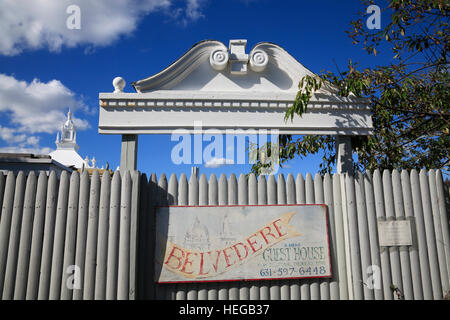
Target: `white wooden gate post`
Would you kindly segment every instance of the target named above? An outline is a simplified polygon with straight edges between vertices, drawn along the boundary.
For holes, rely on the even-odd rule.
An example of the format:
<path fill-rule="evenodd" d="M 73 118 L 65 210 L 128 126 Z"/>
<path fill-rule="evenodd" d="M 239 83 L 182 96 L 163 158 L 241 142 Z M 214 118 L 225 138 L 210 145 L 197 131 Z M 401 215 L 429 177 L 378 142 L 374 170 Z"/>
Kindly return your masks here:
<path fill-rule="evenodd" d="M 351 136 L 337 135 L 335 143 L 336 151 L 337 169 L 337 173 L 351 173 L 353 166 L 352 149 L 351 140 Z"/>
<path fill-rule="evenodd" d="M 138 135 L 132 134 L 123 134 L 122 137 L 121 152 L 120 169 L 121 171 L 128 170 L 133 171 L 137 169 L 137 153 L 138 139 Z"/>

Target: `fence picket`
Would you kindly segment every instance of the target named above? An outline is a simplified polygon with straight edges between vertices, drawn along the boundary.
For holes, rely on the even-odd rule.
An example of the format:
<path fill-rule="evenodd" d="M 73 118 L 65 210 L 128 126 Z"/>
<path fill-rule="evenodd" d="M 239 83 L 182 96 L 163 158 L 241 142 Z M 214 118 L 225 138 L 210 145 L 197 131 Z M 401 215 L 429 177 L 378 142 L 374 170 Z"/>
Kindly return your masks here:
<path fill-rule="evenodd" d="M 271 173 L 268 177 L 267 184 L 267 203 L 268 205 L 272 205 L 277 204 L 277 183 L 274 175 Z M 270 280 L 269 296 L 270 300 L 280 300 L 281 297 L 280 292 L 280 281 L 276 280 Z"/>
<path fill-rule="evenodd" d="M 432 213 L 434 232 L 436 240 L 436 248 L 437 252 L 442 291 L 446 293 L 450 292 L 449 276 L 447 271 L 448 263 L 447 259 L 446 254 L 445 241 L 443 234 L 441 222 L 441 215 L 439 206 L 439 202 L 436 185 L 436 171 L 433 169 L 431 169 L 428 176 L 429 184 Z M 446 227 L 448 231 L 448 223 Z"/>
<path fill-rule="evenodd" d="M 23 211 L 24 197 L 26 178 L 24 172 L 20 171 L 17 176 L 16 180 L 12 212 L 11 227 L 11 231 L 9 235 L 9 244 L 7 254 L 5 277 L 3 292 L 3 299 L 8 300 L 13 299 L 15 282 L 17 267 L 19 245 Z"/>
<path fill-rule="evenodd" d="M 255 174 L 251 173 L 248 178 L 248 204 L 251 205 L 257 205 L 258 203 L 258 181 Z M 251 283 L 249 291 L 249 299 L 252 300 L 259 300 L 260 298 L 260 281 L 256 281 Z"/>
<path fill-rule="evenodd" d="M 406 246 L 399 246 L 400 263 L 401 273 L 403 288 L 403 292 L 405 300 L 413 300 L 413 292 L 411 276 L 411 269 L 409 255 L 409 248 Z M 394 198 L 395 218 L 397 220 L 401 220 L 405 219 L 403 195 L 400 177 L 398 170 L 393 170 L 392 175 L 393 194 Z"/>
<path fill-rule="evenodd" d="M 198 206 L 199 202 L 199 182 L 197 178 L 197 175 L 192 173 L 189 180 L 188 191 L 188 205 L 191 206 Z M 194 283 L 187 285 L 187 290 L 186 299 L 189 300 L 198 300 L 198 293 L 200 288 L 200 284 Z"/>
<path fill-rule="evenodd" d="M 442 299 L 442 287 L 441 283 L 439 267 L 438 256 L 436 245 L 436 238 L 433 221 L 433 214 L 432 209 L 430 192 L 427 173 L 425 170 L 421 170 L 419 176 L 421 195 L 425 229 L 426 238 L 428 253 L 428 262 L 430 267 L 431 283 L 432 285 L 433 299 Z"/>
<path fill-rule="evenodd" d="M 306 176 L 305 185 L 305 190 L 306 204 L 314 204 L 315 202 L 315 195 L 314 182 L 311 174 L 309 172 Z M 320 298 L 320 292 L 319 281 L 314 279 L 306 279 L 308 280 L 304 280 L 309 283 L 310 292 L 310 296 L 309 299 L 314 300 L 319 300 Z"/>
<path fill-rule="evenodd" d="M 168 205 L 177 205 L 178 203 L 178 182 L 177 178 L 175 174 L 172 174 L 169 180 L 168 187 Z M 175 284 L 167 284 L 165 285 L 166 289 L 166 299 L 170 300 L 174 300 L 176 297 L 176 291 L 177 285 Z"/>
<path fill-rule="evenodd" d="M 324 184 L 322 176 L 318 173 L 315 176 L 314 181 L 314 185 L 315 203 L 318 204 L 323 204 L 325 203 L 325 199 L 324 195 L 325 191 L 324 188 Z M 329 300 L 330 298 L 330 294 L 329 279 L 321 279 L 317 281 L 319 284 L 319 296 L 321 300 Z"/>
<path fill-rule="evenodd" d="M 216 175 L 214 173 L 210 175 L 208 186 L 208 205 L 212 206 L 213 205 L 218 205 L 218 183 Z M 218 291 L 217 286 L 213 285 L 209 287 L 208 294 L 208 300 L 218 300 Z"/>
<path fill-rule="evenodd" d="M 5 189 L 3 198 L 2 211 L 0 221 L 0 296 L 3 296 L 3 291 L 5 279 L 5 274 L 7 262 L 8 250 L 11 227 L 15 188 L 16 182 L 16 178 L 13 172 L 9 170 L 5 183 Z"/>
<path fill-rule="evenodd" d="M 352 279 L 353 283 L 353 292 L 355 300 L 361 300 L 364 298 L 363 287 L 363 283 L 361 265 L 361 258 L 359 242 L 359 238 L 356 203 L 355 188 L 354 178 L 351 174 L 346 174 L 345 179 L 345 190 L 347 198 L 348 222 L 350 244 L 351 264 Z"/>
<path fill-rule="evenodd" d="M 149 231 L 146 233 L 147 237 L 146 241 L 148 242 L 147 247 L 148 245 L 147 262 L 148 270 L 146 290 L 146 296 L 149 299 L 160 299 L 159 290 L 159 285 L 153 282 L 155 268 L 154 267 L 154 248 L 155 226 L 155 208 L 158 204 L 157 198 L 158 186 L 158 182 L 156 174 L 152 173 L 150 176 L 148 183 L 148 209 L 147 224 L 146 229 Z"/>
<path fill-rule="evenodd" d="M 279 174 L 278 176 L 277 185 L 277 203 L 280 204 L 287 204 L 287 193 L 286 182 L 283 174 Z M 280 280 L 279 283 L 280 287 L 279 292 L 280 290 L 280 300 L 289 300 L 290 298 L 290 284 L 289 280 Z"/>
<path fill-rule="evenodd" d="M 296 189 L 295 182 L 294 178 L 292 174 L 288 174 L 288 176 L 286 182 L 286 200 L 287 204 L 296 204 Z M 289 294 L 290 300 L 300 300 L 300 287 L 298 279 L 294 279 L 289 281 Z"/>
<path fill-rule="evenodd" d="M 179 181 L 178 198 L 178 205 L 188 205 L 189 198 L 188 197 L 188 192 L 189 184 L 188 186 L 187 176 L 183 173 L 180 177 Z M 176 284 L 177 291 L 176 294 L 176 300 L 186 300 L 187 298 L 187 288 L 186 284 Z"/>
<path fill-rule="evenodd" d="M 139 218 L 138 233 L 138 252 L 139 252 L 137 260 L 138 266 L 137 295 L 136 299 L 141 300 L 148 299 L 146 289 L 151 285 L 152 279 L 149 265 L 147 263 L 149 259 L 148 255 L 150 250 L 146 236 L 148 228 L 149 202 L 149 191 L 147 175 L 143 173 L 140 180 Z M 149 275 L 151 279 L 149 282 Z"/>
<path fill-rule="evenodd" d="M 219 179 L 218 186 L 218 204 L 221 205 L 228 205 L 228 182 L 226 177 L 225 174 L 221 174 Z M 218 284 L 218 300 L 228 300 L 229 298 L 228 294 L 229 292 L 229 287 L 227 283 L 221 282 L 219 283 Z"/>
<path fill-rule="evenodd" d="M 95 286 L 96 263 L 97 249 L 98 227 L 99 197 L 100 199 L 100 180 L 98 172 L 95 170 L 91 178 L 89 205 L 88 214 L 89 218 L 88 218 L 86 250 L 85 266 L 84 275 L 83 298 L 85 300 L 94 300 Z"/>
<path fill-rule="evenodd" d="M 20 235 L 18 256 L 16 276 L 14 292 L 14 300 L 24 300 L 26 296 L 26 289 L 28 277 L 29 266 L 32 235 L 35 210 L 36 189 L 37 183 L 36 175 L 34 171 L 31 171 L 28 175 L 26 184 L 23 208 L 23 216 L 20 231 Z"/>
<path fill-rule="evenodd" d="M 258 185 L 258 205 L 266 205 L 267 203 L 267 182 L 265 176 L 261 175 L 263 176 L 259 176 Z M 263 300 L 269 300 L 270 298 L 270 294 L 268 285 L 268 281 L 261 281 L 260 284 L 260 299 Z"/>
<path fill-rule="evenodd" d="M 35 209 L 32 233 L 32 236 L 30 252 L 30 261 L 28 273 L 26 296 L 26 300 L 36 300 L 38 295 L 39 275 L 41 260 L 43 254 L 42 250 L 43 246 L 44 230 L 45 214 L 47 190 L 47 184 L 48 182 L 46 172 L 41 171 L 38 178 L 36 190 Z"/>
<path fill-rule="evenodd" d="M 55 228 L 53 247 L 52 263 L 50 277 L 50 285 L 49 300 L 56 300 L 60 299 L 63 262 L 65 231 L 66 231 L 67 209 L 69 185 L 69 174 L 65 171 L 61 173 L 58 194 Z"/>
<path fill-rule="evenodd" d="M 335 212 L 333 204 L 334 203 L 333 196 L 333 187 L 331 175 L 327 173 L 324 177 L 323 185 L 324 195 L 324 202 L 327 206 L 328 221 L 328 225 L 330 253 L 330 260 L 331 266 L 332 278 L 328 280 L 329 291 L 329 295 L 328 299 L 333 300 L 339 299 L 339 284 L 337 274 L 338 269 L 337 258 L 336 231 Z"/>
<path fill-rule="evenodd" d="M 98 229 L 97 252 L 97 256 L 96 258 L 97 264 L 96 270 L 94 300 L 104 300 L 106 296 L 107 260 L 108 248 L 109 222 L 110 201 L 111 183 L 111 179 L 109 171 L 105 171 L 102 176 L 101 183 L 99 207 Z M 82 228 L 81 232 L 86 233 L 87 229 L 84 224 L 87 219 L 83 218 L 78 225 Z M 80 261 L 82 261 L 82 253 L 85 249 L 85 245 L 81 239 L 80 243 Z M 84 233 L 79 237 L 84 239 Z M 78 246 L 77 248 L 77 254 L 78 252 Z"/>
<path fill-rule="evenodd" d="M 367 214 L 367 206 L 365 194 L 364 175 L 359 171 L 355 181 L 355 189 L 357 216 L 357 221 L 359 237 L 359 242 L 361 258 L 361 270 L 364 299 L 367 300 L 374 300 L 374 295 L 373 290 L 369 288 L 367 283 L 368 273 L 368 268 L 372 265 L 371 261 L 369 237 L 369 232 Z"/>
<path fill-rule="evenodd" d="M 131 187 L 132 183 L 131 178 L 130 171 L 126 170 L 122 175 L 121 197 L 120 204 L 120 215 L 119 238 L 118 267 L 118 274 L 117 297 L 118 300 L 126 300 L 128 299 L 130 283 L 129 284 L 130 261 L 130 230 L 131 208 Z"/>
<path fill-rule="evenodd" d="M 201 174 L 198 184 L 198 192 L 199 194 L 198 205 L 202 206 L 207 205 L 208 205 L 208 182 L 205 174 Z M 212 284 L 204 283 L 200 283 L 199 286 L 198 296 L 198 300 L 207 300 L 208 298 L 208 291 L 210 287 L 211 289 Z"/>
<path fill-rule="evenodd" d="M 240 174 L 238 184 L 238 204 L 241 205 L 247 205 L 248 203 L 248 185 L 246 176 L 244 174 Z M 250 294 L 251 284 L 248 282 L 240 282 L 239 295 L 239 299 L 242 300 L 249 300 L 250 298 Z"/>
<path fill-rule="evenodd" d="M 408 248 L 409 255 L 411 267 L 411 272 L 413 291 L 413 299 L 418 300 L 423 300 L 423 293 L 419 259 L 417 243 L 417 232 L 412 231 L 413 239 L 413 245 Z M 404 205 L 405 215 L 406 219 L 410 221 L 413 230 L 417 227 L 414 219 L 414 212 L 412 196 L 411 189 L 411 184 L 410 177 L 407 171 L 403 170 L 401 174 L 402 193 L 404 201 Z"/>
<path fill-rule="evenodd" d="M 106 287 L 106 300 L 115 300 L 117 297 L 118 269 L 119 236 L 120 228 L 120 210 L 121 188 L 122 181 L 120 171 L 116 170 L 111 181 L 110 208 L 108 242 Z M 90 215 L 88 220 L 91 220 Z M 89 231 L 89 224 L 88 229 Z"/>
<path fill-rule="evenodd" d="M 298 175 L 296 179 L 296 196 L 297 204 L 306 204 L 306 198 L 305 181 L 302 174 L 298 174 Z M 310 285 L 308 280 L 304 279 L 302 280 L 298 280 L 300 284 L 300 299 L 303 300 L 309 300 L 310 298 Z"/>
<path fill-rule="evenodd" d="M 51 273 L 52 263 L 53 247 L 55 230 L 58 193 L 58 180 L 56 174 L 56 172 L 52 171 L 49 176 L 48 181 L 45 214 L 44 235 L 43 239 L 42 252 L 39 281 L 38 298 L 40 300 L 47 300 L 49 297 L 50 289 Z"/>
<path fill-rule="evenodd" d="M 381 264 L 380 257 L 380 251 L 378 239 L 378 231 L 375 200 L 374 192 L 373 179 L 369 171 L 364 176 L 364 186 L 366 203 L 367 217 L 367 221 L 369 237 L 371 267 L 369 270 L 365 269 L 366 277 L 371 276 L 373 281 L 371 284 L 373 292 L 373 298 L 376 300 L 383 300 L 383 291 L 381 275 L 377 273 L 380 269 Z M 370 282 L 369 278 L 366 282 Z M 370 283 L 366 283 L 367 287 Z"/>
<path fill-rule="evenodd" d="M 440 215 L 440 219 L 442 230 L 442 234 L 445 253 L 447 264 L 447 278 L 450 278 L 450 234 L 448 217 L 446 208 L 446 204 L 445 187 L 443 179 L 441 170 L 436 170 L 436 180 L 437 196 Z M 450 202 L 450 197 L 448 199 Z"/>
<path fill-rule="evenodd" d="M 78 275 L 77 265 L 74 269 L 75 258 L 77 225 L 78 215 L 78 208 L 80 181 L 79 173 L 76 171 L 71 174 L 69 192 L 66 228 L 64 246 L 63 275 L 62 279 L 61 296 L 61 300 L 72 300 L 73 294 L 73 289 L 78 290 L 81 289 L 75 286 L 79 284 L 75 279 Z"/>

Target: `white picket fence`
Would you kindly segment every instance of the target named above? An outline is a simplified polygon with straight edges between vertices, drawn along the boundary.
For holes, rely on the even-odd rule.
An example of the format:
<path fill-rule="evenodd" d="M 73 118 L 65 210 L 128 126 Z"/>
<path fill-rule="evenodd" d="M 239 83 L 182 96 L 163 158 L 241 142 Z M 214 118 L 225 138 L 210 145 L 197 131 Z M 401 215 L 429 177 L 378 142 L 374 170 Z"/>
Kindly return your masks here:
<path fill-rule="evenodd" d="M 188 182 L 186 175 L 181 175 L 179 181 L 173 174 L 168 181 L 164 174 L 157 180 L 155 175 L 151 175 L 149 184 L 141 189 L 148 194 L 145 198 L 152 199 L 145 205 L 206 205 L 305 204 L 324 203 L 328 205 L 333 278 L 325 280 L 298 280 L 219 283 L 153 285 L 150 272 L 140 297 L 162 299 L 294 299 L 396 299 L 391 284 L 399 289 L 406 299 L 441 299 L 449 290 L 450 255 L 449 250 L 449 220 L 441 172 L 432 170 L 417 172 L 413 170 L 410 174 L 405 171 L 392 173 L 375 171 L 373 175 L 360 173 L 356 177 L 340 175 L 316 175 L 314 179 L 309 175 L 296 177 L 279 175 L 276 181 L 274 176 L 256 178 L 253 174 L 246 178 L 243 174 L 238 179 L 233 174 L 228 179 L 222 174 L 218 180 L 213 174 L 208 180 L 203 174 L 198 181 L 194 176 Z M 377 220 L 390 220 L 410 219 L 413 223 L 414 246 L 380 248 L 378 244 Z M 152 269 L 152 245 L 145 251 L 148 255 L 140 270 Z M 379 284 L 372 282 L 372 290 L 366 282 L 370 276 L 374 276 L 374 271 L 380 270 Z M 152 232 L 144 242 L 152 244 Z M 152 223 L 148 222 L 147 230 L 152 230 Z M 140 212 L 150 211 L 145 209 Z"/>
<path fill-rule="evenodd" d="M 307 300 L 350 299 L 397 299 L 400 295 L 405 299 L 442 299 L 450 290 L 449 194 L 439 170 L 376 172 L 372 174 L 342 175 L 298 175 L 258 177 L 253 175 L 209 176 L 201 175 L 199 179 L 194 175 L 188 179 L 184 173 L 180 177 L 161 175 L 158 180 L 155 174 L 148 177 L 136 171 L 116 172 L 111 176 L 107 171 L 101 178 L 96 171 L 91 178 L 87 173 L 62 173 L 60 179 L 54 174 L 0 174 L 0 296 L 4 299 L 186 299 L 194 300 L 237 299 Z M 295 204 L 325 203 L 328 207 L 332 273 L 331 279 L 273 280 L 189 284 L 155 284 L 153 280 L 154 230 L 154 206 L 167 205 L 234 205 Z M 379 247 L 377 221 L 410 219 L 413 229 L 413 246 Z"/>

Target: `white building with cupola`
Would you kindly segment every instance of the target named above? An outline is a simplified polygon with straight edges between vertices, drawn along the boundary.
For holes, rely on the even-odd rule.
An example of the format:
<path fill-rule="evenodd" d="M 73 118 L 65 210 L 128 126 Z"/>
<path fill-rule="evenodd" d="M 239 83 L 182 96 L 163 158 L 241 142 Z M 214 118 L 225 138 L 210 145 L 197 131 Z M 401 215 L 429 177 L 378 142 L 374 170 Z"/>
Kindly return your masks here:
<path fill-rule="evenodd" d="M 66 121 L 62 125 L 60 130 L 57 134 L 55 143 L 57 147 L 57 149 L 49 154 L 52 159 L 62 164 L 67 167 L 71 167 L 77 169 L 92 169 L 97 168 L 95 156 L 90 160 L 88 156 L 84 159 L 79 155 L 78 151 L 80 147 L 79 146 L 76 141 L 77 132 L 76 127 L 73 121 L 72 117 L 72 113 L 69 109 Z"/>

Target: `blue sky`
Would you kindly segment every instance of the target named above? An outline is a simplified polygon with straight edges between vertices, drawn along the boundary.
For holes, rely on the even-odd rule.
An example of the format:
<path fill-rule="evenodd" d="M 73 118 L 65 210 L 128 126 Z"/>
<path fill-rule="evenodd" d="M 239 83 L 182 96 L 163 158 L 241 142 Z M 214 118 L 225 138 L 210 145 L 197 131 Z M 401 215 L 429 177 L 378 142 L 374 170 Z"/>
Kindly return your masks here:
<path fill-rule="evenodd" d="M 209 0 L 116 0 L 68 0 L 0 1 L 0 152 L 20 152 L 47 153 L 55 149 L 55 137 L 69 106 L 72 110 L 79 130 L 77 136 L 80 156 L 95 156 L 100 167 L 108 161 L 114 170 L 120 163 L 120 135 L 98 135 L 98 92 L 113 92 L 112 79 L 120 75 L 127 81 L 126 92 L 135 92 L 130 83 L 157 73 L 175 61 L 193 45 L 203 39 L 215 39 L 227 44 L 230 39 L 247 39 L 248 52 L 257 42 L 268 41 L 280 45 L 306 67 L 316 73 L 327 70 L 336 71 L 336 64 L 344 68 L 350 58 L 363 67 L 386 63 L 392 58 L 389 52 L 382 52 L 375 57 L 367 55 L 360 46 L 353 45 L 345 32 L 350 26 L 349 22 L 357 17 L 357 12 L 366 10 L 359 0 L 336 1 L 332 0 L 311 1 L 301 0 L 229 0 L 225 1 Z M 140 135 L 139 141 L 138 170 L 148 173 L 189 173 L 191 165 L 174 165 L 171 160 L 171 150 L 177 143 L 170 140 L 170 135 Z M 318 171 L 321 154 L 302 160 L 293 160 L 279 172 L 297 174 Z M 69 30 L 64 26 L 67 18 L 66 8 L 73 3 L 81 8 L 81 30 Z M 217 168 L 205 168 L 202 164 L 199 172 L 208 174 L 214 173 L 248 173 L 250 165 L 228 165 Z"/>

